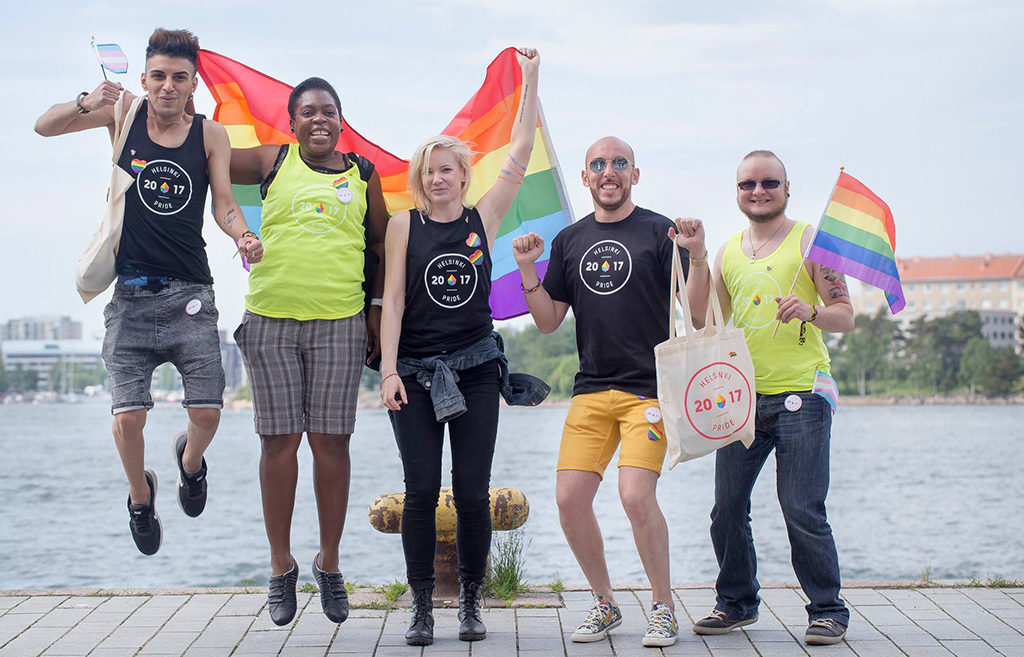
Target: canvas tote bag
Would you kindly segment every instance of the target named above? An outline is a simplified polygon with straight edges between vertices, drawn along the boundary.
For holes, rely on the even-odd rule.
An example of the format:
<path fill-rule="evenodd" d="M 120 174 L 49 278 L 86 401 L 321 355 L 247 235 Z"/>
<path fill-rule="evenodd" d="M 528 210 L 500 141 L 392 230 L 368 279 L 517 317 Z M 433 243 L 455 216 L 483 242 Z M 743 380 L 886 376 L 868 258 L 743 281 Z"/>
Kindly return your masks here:
<path fill-rule="evenodd" d="M 115 129 L 111 179 L 108 189 L 106 209 L 99 228 L 92 237 L 89 244 L 77 263 L 75 277 L 77 290 L 85 304 L 106 290 L 115 278 L 115 258 L 122 230 L 125 198 L 125 194 L 135 180 L 118 165 L 126 138 L 143 97 L 135 97 L 125 116 L 124 111 L 125 96 L 123 93 L 114 105 Z M 123 114 L 124 121 L 119 120 Z"/>
<path fill-rule="evenodd" d="M 674 248 L 670 293 L 669 339 L 655 347 L 658 394 L 667 441 L 667 461 L 670 469 L 680 462 L 699 457 L 739 440 L 748 448 L 753 443 L 756 402 L 754 384 L 754 368 L 741 328 L 726 328 L 719 299 L 711 275 L 708 309 L 705 328 L 693 329 L 678 248 Z M 675 314 L 677 286 L 683 313 L 683 335 L 677 336 Z"/>

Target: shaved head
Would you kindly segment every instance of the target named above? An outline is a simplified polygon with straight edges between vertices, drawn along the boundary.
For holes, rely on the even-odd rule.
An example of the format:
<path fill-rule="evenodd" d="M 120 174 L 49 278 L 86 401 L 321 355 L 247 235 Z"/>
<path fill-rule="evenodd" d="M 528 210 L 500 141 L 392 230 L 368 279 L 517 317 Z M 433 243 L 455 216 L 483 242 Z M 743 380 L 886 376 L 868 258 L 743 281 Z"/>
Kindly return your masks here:
<path fill-rule="evenodd" d="M 765 158 L 774 159 L 781 167 L 784 181 L 789 179 L 784 165 L 779 157 L 772 151 L 764 149 L 752 151 L 745 156 L 741 162 L 741 165 L 748 160 L 752 158 Z"/>
<path fill-rule="evenodd" d="M 630 160 L 635 164 L 635 156 L 632 148 L 623 140 L 613 136 L 606 136 L 596 141 L 587 151 L 585 158 L 584 167 L 588 165 L 591 159 L 591 153 L 596 149 L 606 147 L 610 147 L 623 150 L 628 151 Z"/>

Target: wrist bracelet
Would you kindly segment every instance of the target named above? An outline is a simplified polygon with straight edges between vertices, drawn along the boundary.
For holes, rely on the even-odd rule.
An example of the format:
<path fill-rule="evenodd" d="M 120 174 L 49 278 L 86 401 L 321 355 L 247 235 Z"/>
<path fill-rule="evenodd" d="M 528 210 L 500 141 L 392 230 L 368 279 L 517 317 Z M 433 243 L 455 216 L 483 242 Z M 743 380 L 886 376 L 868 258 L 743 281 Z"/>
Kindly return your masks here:
<path fill-rule="evenodd" d="M 525 288 L 523 284 L 520 285 L 522 291 L 526 294 L 531 294 L 535 292 L 542 287 L 542 282 L 538 281 L 536 285 L 530 288 Z"/>
<path fill-rule="evenodd" d="M 253 237 L 253 238 L 258 240 L 259 239 L 255 233 L 251 230 L 246 230 L 240 235 L 239 240 L 243 239 L 249 236 Z"/>
<path fill-rule="evenodd" d="M 702 258 L 696 258 L 690 257 L 689 259 L 691 266 L 700 267 L 706 265 L 708 261 L 708 253 L 706 252 Z"/>
<path fill-rule="evenodd" d="M 398 375 L 397 371 L 389 374 L 383 377 L 381 381 L 381 385 L 389 378 L 393 376 L 398 376 Z"/>
<path fill-rule="evenodd" d="M 82 106 L 82 101 L 84 97 L 88 95 L 88 92 L 83 91 L 75 98 L 75 103 L 79 114 L 86 114 L 90 111 L 86 109 Z"/>
<path fill-rule="evenodd" d="M 372 298 L 369 305 L 373 306 L 382 307 L 383 305 L 383 299 L 381 298 Z"/>
<path fill-rule="evenodd" d="M 810 305 L 812 312 L 811 317 L 806 321 L 810 322 L 814 322 L 818 314 L 818 311 L 816 305 L 812 303 Z"/>

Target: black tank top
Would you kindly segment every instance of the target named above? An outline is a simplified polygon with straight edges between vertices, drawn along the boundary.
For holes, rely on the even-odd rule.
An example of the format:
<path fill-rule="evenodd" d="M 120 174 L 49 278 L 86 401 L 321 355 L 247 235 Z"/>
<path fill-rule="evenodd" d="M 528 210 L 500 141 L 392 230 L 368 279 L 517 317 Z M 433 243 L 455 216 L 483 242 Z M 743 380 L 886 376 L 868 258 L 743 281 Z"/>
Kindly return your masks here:
<path fill-rule="evenodd" d="M 124 223 L 116 260 L 117 271 L 155 275 L 168 276 L 205 284 L 212 283 L 202 232 L 208 185 L 207 161 L 203 136 L 204 115 L 195 115 L 189 132 L 183 144 L 175 148 L 167 148 L 153 142 L 149 137 L 146 123 L 148 102 L 144 99 L 130 128 L 118 165 L 136 180 L 125 196 Z"/>
<path fill-rule="evenodd" d="M 421 357 L 448 353 L 468 346 L 491 334 L 493 327 L 489 303 L 492 264 L 482 220 L 476 209 L 466 208 L 458 220 L 445 223 L 433 221 L 416 210 L 411 210 L 406 260 L 406 296 L 398 354 L 402 357 Z"/>

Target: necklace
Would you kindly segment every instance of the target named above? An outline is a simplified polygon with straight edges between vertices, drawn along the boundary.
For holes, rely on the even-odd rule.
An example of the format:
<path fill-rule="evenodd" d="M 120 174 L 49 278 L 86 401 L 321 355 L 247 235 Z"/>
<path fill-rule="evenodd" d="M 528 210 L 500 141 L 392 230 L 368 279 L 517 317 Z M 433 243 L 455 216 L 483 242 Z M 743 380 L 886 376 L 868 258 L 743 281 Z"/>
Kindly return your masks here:
<path fill-rule="evenodd" d="M 160 125 L 167 126 L 174 126 L 184 124 L 185 120 L 184 113 L 178 119 L 169 122 L 162 119 L 156 115 L 150 112 L 147 112 L 149 118 L 151 118 L 155 121 Z"/>
<path fill-rule="evenodd" d="M 749 263 L 752 264 L 757 260 L 757 251 L 762 248 L 774 238 L 781 228 L 785 221 L 783 220 L 768 239 L 762 243 L 759 247 L 755 248 L 752 241 L 752 232 L 748 228 L 748 240 L 751 250 L 751 255 L 749 258 Z"/>

